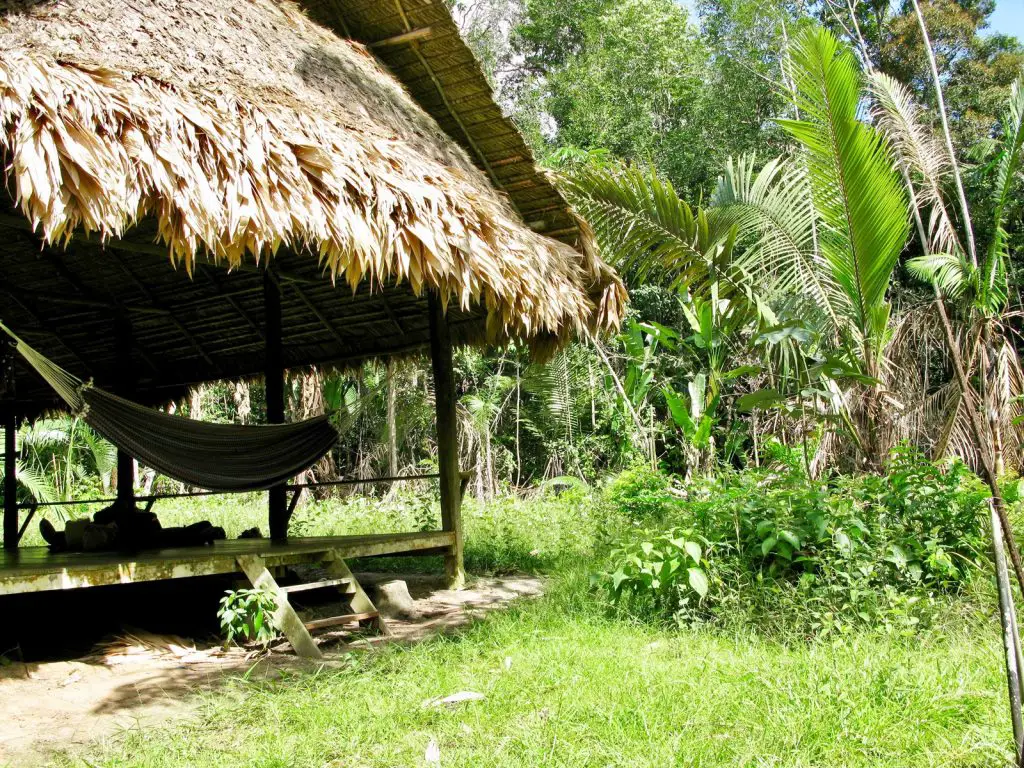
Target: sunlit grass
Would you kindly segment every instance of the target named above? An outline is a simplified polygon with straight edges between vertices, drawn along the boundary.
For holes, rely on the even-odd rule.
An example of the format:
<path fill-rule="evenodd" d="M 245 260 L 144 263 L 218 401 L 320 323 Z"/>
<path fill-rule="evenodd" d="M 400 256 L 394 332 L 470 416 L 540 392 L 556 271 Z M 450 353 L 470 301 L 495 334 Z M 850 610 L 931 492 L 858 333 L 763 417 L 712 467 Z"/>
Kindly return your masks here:
<path fill-rule="evenodd" d="M 236 681 L 206 697 L 202 717 L 183 726 L 129 733 L 102 744 L 88 761 L 101 766 L 422 766 L 429 743 L 437 742 L 443 766 L 893 766 L 1004 766 L 1010 741 L 997 633 L 991 622 L 980 620 L 910 639 L 863 633 L 828 642 L 779 644 L 745 633 L 725 635 L 703 630 L 668 631 L 610 620 L 588 600 L 581 570 L 558 582 L 551 595 L 484 619 L 459 636 L 354 656 L 345 670 L 309 668 L 273 683 Z M 487 699 L 450 708 L 423 707 L 428 699 L 461 691 L 481 692 Z"/>

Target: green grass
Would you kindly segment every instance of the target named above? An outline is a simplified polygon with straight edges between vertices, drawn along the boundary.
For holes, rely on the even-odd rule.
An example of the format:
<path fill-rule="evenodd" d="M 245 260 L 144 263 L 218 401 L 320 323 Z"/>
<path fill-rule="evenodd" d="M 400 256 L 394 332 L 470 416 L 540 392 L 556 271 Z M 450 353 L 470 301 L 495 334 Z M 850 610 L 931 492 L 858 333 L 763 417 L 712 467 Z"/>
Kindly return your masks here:
<path fill-rule="evenodd" d="M 862 630 L 810 641 L 797 631 L 783 631 L 748 606 L 714 628 L 671 629 L 610 617 L 586 583 L 609 514 L 592 495 L 562 496 L 466 504 L 467 560 L 471 572 L 527 570 L 552 574 L 549 594 L 483 619 L 456 636 L 352 655 L 344 666 L 294 668 L 274 683 L 240 677 L 202 695 L 201 715 L 187 722 L 106 739 L 87 752 L 56 758 L 60 766 L 372 767 L 423 766 L 428 745 L 437 742 L 443 767 L 612 766 L 892 767 L 1006 766 L 1011 740 L 994 596 L 987 578 L 973 579 L 963 596 L 937 598 L 930 627 L 909 637 Z M 373 502 L 356 497 L 304 505 L 295 514 L 296 533 L 316 535 L 415 529 L 437 514 L 428 497 Z M 209 518 L 232 535 L 264 522 L 265 499 L 255 496 L 166 502 L 158 509 L 165 526 Z M 487 697 L 449 710 L 422 707 L 426 700 L 470 689 Z M 792 605 L 776 605 L 782 630 Z"/>
<path fill-rule="evenodd" d="M 88 758 L 90 765 L 115 766 L 423 766 L 428 743 L 437 741 L 443 766 L 846 766 L 1005 766 L 1010 740 L 997 632 L 990 620 L 956 621 L 953 630 L 906 639 L 874 634 L 849 635 L 840 641 L 784 645 L 749 634 L 724 635 L 700 630 L 669 631 L 610 620 L 587 598 L 582 572 L 557 581 L 551 595 L 482 620 L 458 636 L 353 656 L 344 670 L 311 668 L 272 683 L 237 680 L 206 696 L 201 718 L 185 725 L 126 734 L 100 745 Z M 487 699 L 448 709 L 423 708 L 425 700 L 466 690 L 484 693 Z M 83 765 L 68 757 L 61 765 Z"/>

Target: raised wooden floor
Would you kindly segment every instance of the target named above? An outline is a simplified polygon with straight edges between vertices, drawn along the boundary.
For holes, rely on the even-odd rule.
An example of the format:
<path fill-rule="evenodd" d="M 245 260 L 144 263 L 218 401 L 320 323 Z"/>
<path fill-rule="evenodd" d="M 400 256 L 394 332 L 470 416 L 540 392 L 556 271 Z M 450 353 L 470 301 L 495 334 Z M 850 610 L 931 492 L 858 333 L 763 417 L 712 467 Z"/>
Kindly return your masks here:
<path fill-rule="evenodd" d="M 46 547 L 27 547 L 12 551 L 0 550 L 0 595 L 13 594 L 240 572 L 239 556 L 256 555 L 268 566 L 320 561 L 324 552 L 335 552 L 339 557 L 350 558 L 407 553 L 411 554 L 446 553 L 455 543 L 455 534 L 451 532 L 427 532 L 423 533 L 399 533 L 333 537 L 295 538 L 280 544 L 266 539 L 244 539 L 219 541 L 211 546 L 205 546 L 126 553 L 110 552 L 78 553 L 51 553 Z"/>

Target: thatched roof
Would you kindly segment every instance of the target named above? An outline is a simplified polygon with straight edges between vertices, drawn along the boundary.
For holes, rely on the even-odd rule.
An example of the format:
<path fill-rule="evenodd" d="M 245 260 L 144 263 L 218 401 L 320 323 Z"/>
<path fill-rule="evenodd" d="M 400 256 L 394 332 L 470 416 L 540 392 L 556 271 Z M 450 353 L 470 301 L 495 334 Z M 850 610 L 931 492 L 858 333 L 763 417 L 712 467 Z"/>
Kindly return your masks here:
<path fill-rule="evenodd" d="M 436 289 L 465 316 L 464 337 L 528 340 L 542 350 L 585 328 L 614 328 L 621 316 L 625 293 L 616 275 L 600 261 L 553 188 L 537 174 L 521 138 L 501 117 L 440 0 L 309 4 L 312 18 L 291 2 L 256 0 L 219 5 L 200 0 L 48 0 L 5 1 L 0 4 L 0 135 L 16 202 L 47 244 L 63 243 L 74 232 L 121 247 L 150 231 L 176 263 L 192 271 L 197 263 L 215 262 L 238 268 L 276 254 L 293 254 L 362 292 Z M 412 31 L 410 43 L 367 47 L 338 35 L 384 35 Z M 370 51 L 383 55 L 442 124 L 433 118 Z M 532 226 L 572 242 L 567 244 L 529 229 L 503 189 L 530 214 Z M 428 17 L 427 35 L 410 29 L 418 14 Z M 151 280 L 134 269 L 134 282 Z"/>

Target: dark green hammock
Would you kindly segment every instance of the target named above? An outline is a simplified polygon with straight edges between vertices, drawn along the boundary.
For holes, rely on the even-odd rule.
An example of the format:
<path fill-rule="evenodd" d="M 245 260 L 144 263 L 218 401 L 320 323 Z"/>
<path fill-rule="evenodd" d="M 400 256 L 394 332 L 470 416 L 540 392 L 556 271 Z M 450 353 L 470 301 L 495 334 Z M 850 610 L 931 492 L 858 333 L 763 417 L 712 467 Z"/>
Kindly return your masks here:
<path fill-rule="evenodd" d="M 0 323 L 0 328 L 11 336 L 19 353 L 45 379 L 76 414 L 118 448 L 161 473 L 187 484 L 214 491 L 241 491 L 265 489 L 286 481 L 318 461 L 335 445 L 340 435 L 326 415 L 291 424 L 254 426 L 208 423 L 166 414 L 137 404 L 82 381 L 50 361 Z"/>

